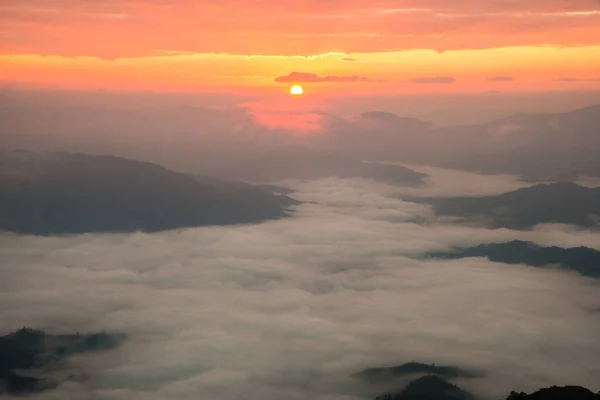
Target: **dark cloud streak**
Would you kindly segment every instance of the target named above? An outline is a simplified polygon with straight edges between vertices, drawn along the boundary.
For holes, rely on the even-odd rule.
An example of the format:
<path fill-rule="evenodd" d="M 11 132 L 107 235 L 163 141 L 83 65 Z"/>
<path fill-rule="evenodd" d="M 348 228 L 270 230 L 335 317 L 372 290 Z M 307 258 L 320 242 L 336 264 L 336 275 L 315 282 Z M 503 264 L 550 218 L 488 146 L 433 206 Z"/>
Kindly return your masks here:
<path fill-rule="evenodd" d="M 567 77 L 563 77 L 555 79 L 555 81 L 560 82 L 591 82 L 600 81 L 600 77 L 596 78 L 585 78 Z"/>
<path fill-rule="evenodd" d="M 296 83 L 320 83 L 329 82 L 342 83 L 365 82 L 384 82 L 384 80 L 373 80 L 366 77 L 361 77 L 356 75 L 350 76 L 320 76 L 316 74 L 311 73 L 299 72 L 293 72 L 285 76 L 276 77 L 275 80 L 277 82 Z"/>
<path fill-rule="evenodd" d="M 433 77 L 418 77 L 410 79 L 409 82 L 413 83 L 424 84 L 451 84 L 456 82 L 456 78 L 449 76 L 437 76 Z"/>
<path fill-rule="evenodd" d="M 488 81 L 497 82 L 507 82 L 516 80 L 512 77 L 506 76 L 494 76 L 496 77 L 492 77 L 488 78 Z"/>

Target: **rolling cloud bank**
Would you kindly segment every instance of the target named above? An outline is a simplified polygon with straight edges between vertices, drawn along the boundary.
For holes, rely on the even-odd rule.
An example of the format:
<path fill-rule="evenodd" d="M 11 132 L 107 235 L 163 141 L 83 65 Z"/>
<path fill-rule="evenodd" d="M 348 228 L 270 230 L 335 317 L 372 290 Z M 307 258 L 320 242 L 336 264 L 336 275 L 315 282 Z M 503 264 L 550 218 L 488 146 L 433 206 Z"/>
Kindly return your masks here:
<path fill-rule="evenodd" d="M 467 189 L 460 182 L 465 173 L 431 168 L 422 188 L 393 186 L 362 179 L 327 178 L 305 181 L 284 181 L 283 185 L 296 189 L 292 217 L 248 225 L 192 228 L 153 233 L 104 234 L 40 237 L 5 233 L 1 240 L 0 303 L 4 333 L 26 325 L 56 334 L 105 331 L 128 335 L 120 346 L 101 352 L 75 354 L 54 365 L 45 373 L 61 383 L 54 389 L 30 395 L 34 399 L 198 399 L 368 399 L 392 389 L 386 382 L 365 382 L 352 375 L 367 368 L 396 365 L 411 361 L 452 365 L 484 372 L 476 377 L 455 377 L 452 382 L 483 398 L 505 398 L 511 390 L 530 392 L 548 385 L 582 385 L 598 392 L 600 347 L 596 344 L 600 330 L 598 281 L 560 268 L 540 268 L 491 262 L 484 258 L 426 259 L 428 253 L 517 239 L 545 246 L 573 247 L 583 245 L 600 250 L 600 232 L 562 224 L 544 224 L 522 231 L 466 225 L 436 214 L 430 205 L 401 199 L 472 195 L 494 195 L 497 190 L 521 188 L 525 183 L 509 176 L 499 176 L 494 190 L 494 177 L 476 180 Z"/>

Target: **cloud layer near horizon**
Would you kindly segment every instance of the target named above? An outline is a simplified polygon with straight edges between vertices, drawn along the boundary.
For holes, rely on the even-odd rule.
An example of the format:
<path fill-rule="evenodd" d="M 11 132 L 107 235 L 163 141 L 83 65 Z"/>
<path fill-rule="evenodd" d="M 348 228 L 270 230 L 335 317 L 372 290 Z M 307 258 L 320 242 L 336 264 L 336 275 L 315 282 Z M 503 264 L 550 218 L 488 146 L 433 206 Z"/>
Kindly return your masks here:
<path fill-rule="evenodd" d="M 514 79 L 513 77 L 505 76 L 494 76 L 496 77 L 492 77 L 488 78 L 488 81 L 497 82 L 507 82 L 514 81 Z"/>
<path fill-rule="evenodd" d="M 456 79 L 454 77 L 448 76 L 436 76 L 432 77 L 419 77 L 408 80 L 412 83 L 427 84 L 448 84 L 455 83 Z"/>
<path fill-rule="evenodd" d="M 422 226 L 409 222 L 416 217 L 432 218 L 430 208 L 396 198 L 404 190 L 361 180 L 330 179 L 296 184 L 298 199 L 317 202 L 300 206 L 294 218 L 250 226 L 192 229 L 155 234 L 101 235 L 41 238 L 3 235 L 0 250 L 0 308 L 4 330 L 30 325 L 56 332 L 107 330 L 129 333 L 131 340 L 112 353 L 74 358 L 65 368 L 88 371 L 89 381 L 64 383 L 56 392 L 34 396 L 40 399 L 96 397 L 133 400 L 218 398 L 225 399 L 317 399 L 357 400 L 370 398 L 378 389 L 360 386 L 347 375 L 363 368 L 417 360 L 485 368 L 491 375 L 480 381 L 460 382 L 475 392 L 500 397 L 510 390 L 531 390 L 550 384 L 583 384 L 597 391 L 600 319 L 590 312 L 599 307 L 598 283 L 563 271 L 491 263 L 480 259 L 449 261 L 421 261 L 411 257 L 457 245 L 519 238 L 543 244 L 600 243 L 598 234 L 550 225 L 529 233 L 453 226 L 434 222 Z M 436 181 L 465 178 L 440 173 L 421 195 L 431 195 Z M 475 180 L 471 192 L 487 193 L 491 187 Z M 516 183 L 504 176 L 501 185 L 508 188 Z M 450 194 L 451 184 L 437 194 Z M 465 186 L 455 185 L 455 195 Z"/>
<path fill-rule="evenodd" d="M 348 76 L 320 76 L 316 74 L 311 73 L 299 72 L 292 72 L 289 74 L 284 76 L 276 77 L 275 80 L 277 82 L 285 82 L 308 83 L 316 83 L 331 82 L 340 83 L 363 82 L 384 82 L 381 80 L 372 80 L 366 77 L 361 77 L 356 75 Z"/>

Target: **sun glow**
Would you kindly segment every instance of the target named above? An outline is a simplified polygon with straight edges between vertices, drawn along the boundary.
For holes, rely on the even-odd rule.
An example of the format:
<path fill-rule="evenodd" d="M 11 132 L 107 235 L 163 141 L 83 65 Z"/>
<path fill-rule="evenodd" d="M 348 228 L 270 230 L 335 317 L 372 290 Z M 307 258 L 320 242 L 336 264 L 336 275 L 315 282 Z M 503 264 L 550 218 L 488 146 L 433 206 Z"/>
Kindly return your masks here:
<path fill-rule="evenodd" d="M 295 85 L 290 88 L 290 94 L 293 95 L 298 96 L 303 94 L 303 88 L 299 85 Z"/>

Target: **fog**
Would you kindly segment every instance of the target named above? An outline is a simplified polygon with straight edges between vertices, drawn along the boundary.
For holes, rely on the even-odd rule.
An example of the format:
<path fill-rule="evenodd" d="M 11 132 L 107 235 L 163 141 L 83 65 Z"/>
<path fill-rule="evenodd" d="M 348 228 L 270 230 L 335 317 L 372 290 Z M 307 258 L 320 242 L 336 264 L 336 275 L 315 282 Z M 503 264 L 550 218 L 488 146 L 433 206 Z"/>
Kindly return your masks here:
<path fill-rule="evenodd" d="M 490 91 L 480 93 L 458 93 L 408 94 L 398 93 L 383 95 L 368 94 L 352 95 L 345 93 L 319 93 L 318 109 L 338 115 L 353 115 L 375 110 L 389 112 L 404 116 L 411 116 L 442 125 L 471 124 L 483 123 L 521 113 L 557 113 L 600 103 L 600 91 L 568 90 L 540 93 Z M 274 104 L 272 100 L 255 94 L 234 92 L 207 92 L 176 93 L 146 91 L 134 92 L 116 92 L 100 89 L 93 91 L 28 90 L 17 85 L 7 84 L 0 88 L 0 98 L 23 105 L 47 108 L 51 105 L 57 107 L 114 108 L 161 109 L 182 106 L 228 108 L 262 99 Z M 310 103 L 315 104 L 318 100 L 311 99 Z"/>
<path fill-rule="evenodd" d="M 575 246 L 584 245 L 600 249 L 600 233 L 563 225 L 541 225 L 530 231 L 492 230 L 455 224 L 436 217 L 428 206 L 399 199 L 407 195 L 418 197 L 497 193 L 523 185 L 515 176 L 488 177 L 430 168 L 427 183 L 420 189 L 395 187 L 370 181 L 331 178 L 285 184 L 298 190 L 293 197 L 306 203 L 295 207 L 294 217 L 252 225 L 187 229 L 150 234 L 86 234 L 74 236 L 40 237 L 3 234 L 0 243 L 0 310 L 4 332 L 26 325 L 56 333 L 104 330 L 129 334 L 126 343 L 111 352 L 72 357 L 59 367 L 67 371 L 85 371 L 87 379 L 65 382 L 57 389 L 30 396 L 37 399 L 301 399 L 366 399 L 381 393 L 382 388 L 368 386 L 348 376 L 365 368 L 393 365 L 413 360 L 480 368 L 488 374 L 483 378 L 456 381 L 460 386 L 486 398 L 503 398 L 512 390 L 532 391 L 547 385 L 579 384 L 598 392 L 600 327 L 598 282 L 563 270 L 493 263 L 483 259 L 423 260 L 424 253 L 456 246 L 519 239 L 546 245 Z"/>
<path fill-rule="evenodd" d="M 428 175 L 425 179 L 426 185 L 418 187 L 402 187 L 396 188 L 396 192 L 401 196 L 408 197 L 441 197 L 464 196 L 483 196 L 500 194 L 532 185 L 522 181 L 518 176 L 506 174 L 496 174 L 492 177 L 476 173 L 465 171 L 440 168 L 424 165 L 402 163 L 400 162 L 389 162 L 386 164 L 405 166 Z M 600 186 L 595 184 L 594 178 L 589 177 L 581 180 L 591 187 Z"/>
<path fill-rule="evenodd" d="M 401 162 L 498 174 L 513 174 L 536 180 L 563 178 L 571 181 L 583 176 L 600 177 L 598 158 L 600 148 L 596 128 L 600 122 L 600 99 L 592 94 L 552 93 L 538 99 L 529 95 L 503 97 L 504 106 L 475 95 L 452 98 L 442 96 L 390 99 L 362 104 L 362 108 L 341 106 L 349 99 L 330 100 L 307 96 L 301 99 L 278 96 L 259 98 L 248 95 L 204 94 L 161 94 L 76 93 L 47 92 L 43 94 L 5 90 L 0 97 L 0 147 L 36 150 L 53 150 L 115 155 L 158 163 L 176 170 L 218 176 L 222 170 L 290 144 L 341 151 L 361 160 Z M 474 118 L 464 118 L 448 126 L 436 114 L 459 114 L 458 109 Z M 501 112 L 487 114 L 476 106 L 483 104 L 501 108 L 510 104 L 514 107 Z"/>

